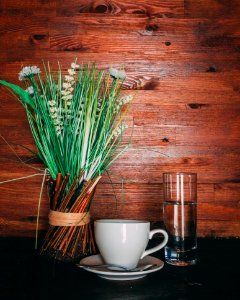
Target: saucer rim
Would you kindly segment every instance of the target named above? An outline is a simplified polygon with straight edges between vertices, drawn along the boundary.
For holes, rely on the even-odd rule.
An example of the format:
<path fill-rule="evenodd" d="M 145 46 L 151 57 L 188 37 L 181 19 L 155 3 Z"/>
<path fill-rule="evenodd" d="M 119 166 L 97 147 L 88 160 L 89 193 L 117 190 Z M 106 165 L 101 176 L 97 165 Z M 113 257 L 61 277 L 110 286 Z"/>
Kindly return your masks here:
<path fill-rule="evenodd" d="M 157 266 L 152 269 L 148 270 L 138 271 L 134 272 L 130 271 L 131 272 L 127 271 L 122 272 L 111 270 L 105 269 L 107 270 L 100 270 L 96 268 L 92 267 L 88 265 L 87 267 L 82 266 L 83 269 L 96 274 L 100 276 L 100 278 L 102 274 L 103 276 L 118 277 L 132 277 L 140 275 L 146 276 L 146 275 L 157 271 L 162 269 L 164 265 L 164 262 L 160 259 L 149 255 L 145 257 L 141 260 L 151 259 L 155 261 L 153 263 L 159 264 Z M 95 258 L 100 257 L 101 261 L 102 259 L 100 254 L 94 254 L 96 255 L 91 255 L 80 260 L 80 264 L 83 265 L 85 260 L 91 258 Z"/>

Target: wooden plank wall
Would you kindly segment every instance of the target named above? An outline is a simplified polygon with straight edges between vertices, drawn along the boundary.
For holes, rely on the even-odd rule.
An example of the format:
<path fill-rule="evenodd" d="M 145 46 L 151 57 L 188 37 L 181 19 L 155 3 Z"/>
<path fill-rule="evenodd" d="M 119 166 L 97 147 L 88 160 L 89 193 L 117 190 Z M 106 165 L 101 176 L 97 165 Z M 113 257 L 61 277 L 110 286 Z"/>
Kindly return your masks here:
<path fill-rule="evenodd" d="M 48 0 L 0 0 L 0 78 L 18 83 L 17 75 L 22 65 L 41 65 L 42 59 L 54 63 L 60 60 L 66 69 L 75 57 L 84 62 L 96 61 L 100 68 L 106 69 L 110 66 L 117 67 L 124 65 L 128 76 L 126 87 L 133 93 L 138 90 L 129 119 L 134 128 L 132 146 L 111 168 L 111 177 L 118 198 L 116 200 L 109 177 L 105 175 L 98 187 L 92 210 L 93 218 L 113 217 L 143 219 L 154 221 L 162 221 L 162 173 L 168 171 L 190 171 L 198 173 L 198 236 L 240 236 L 239 202 L 240 196 L 240 36 L 240 1 L 236 0 L 123 0 L 69 1 Z M 1 181 L 40 173 L 34 167 L 42 166 L 17 144 L 33 147 L 33 140 L 30 133 L 23 108 L 4 88 L 0 87 L 0 117 L 1 148 L 0 152 L 1 162 L 0 179 Z M 42 179 L 40 175 L 26 179 L 0 185 L 0 235 L 5 236 L 34 236 L 38 200 Z M 48 200 L 44 191 L 40 214 L 40 229 L 45 231 L 47 224 Z M 124 182 L 124 201 L 122 197 L 122 178 Z"/>

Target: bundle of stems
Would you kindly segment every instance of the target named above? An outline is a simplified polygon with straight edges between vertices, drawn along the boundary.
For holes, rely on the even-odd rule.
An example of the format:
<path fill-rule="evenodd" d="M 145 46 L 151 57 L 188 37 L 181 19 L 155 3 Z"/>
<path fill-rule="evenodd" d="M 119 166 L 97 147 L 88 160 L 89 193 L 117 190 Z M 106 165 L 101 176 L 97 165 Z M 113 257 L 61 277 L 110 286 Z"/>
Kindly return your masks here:
<path fill-rule="evenodd" d="M 122 138 L 123 133 L 127 127 L 124 119 L 133 96 L 119 94 L 125 77 L 124 72 L 113 69 L 108 72 L 101 71 L 94 65 L 77 65 L 75 61 L 65 73 L 59 63 L 56 71 L 52 71 L 49 62 L 47 65 L 43 64 L 43 77 L 39 68 L 35 66 L 24 67 L 19 74 L 19 78 L 25 85 L 25 89 L 0 79 L 0 82 L 19 96 L 18 98 L 25 108 L 32 134 L 35 141 L 37 151 L 33 153 L 39 157 L 49 172 L 49 192 L 50 206 L 52 210 L 69 213 L 70 212 L 84 213 L 90 211 L 91 201 L 96 185 L 102 174 L 128 147 L 129 143 L 123 143 Z M 73 255 L 79 239 L 83 241 L 83 250 L 93 247 L 90 224 L 82 226 L 68 227 L 50 226 L 42 250 L 52 248 L 65 253 L 69 252 Z"/>
<path fill-rule="evenodd" d="M 70 174 L 68 174 L 62 179 L 61 173 L 59 173 L 56 181 L 50 181 L 48 185 L 49 186 L 50 206 L 52 210 L 68 213 L 88 213 L 96 185 L 101 177 L 102 176 L 95 176 L 93 180 L 79 182 L 73 182 L 68 191 L 63 198 L 64 191 Z M 65 257 L 69 256 L 71 258 L 75 257 L 75 253 L 77 255 L 79 241 L 81 241 L 81 255 L 90 252 L 95 252 L 95 246 L 92 232 L 90 223 L 88 223 L 80 226 L 50 226 L 45 238 L 44 244 L 41 249 L 41 253 L 47 251 L 51 251 L 54 256 L 59 257 Z"/>

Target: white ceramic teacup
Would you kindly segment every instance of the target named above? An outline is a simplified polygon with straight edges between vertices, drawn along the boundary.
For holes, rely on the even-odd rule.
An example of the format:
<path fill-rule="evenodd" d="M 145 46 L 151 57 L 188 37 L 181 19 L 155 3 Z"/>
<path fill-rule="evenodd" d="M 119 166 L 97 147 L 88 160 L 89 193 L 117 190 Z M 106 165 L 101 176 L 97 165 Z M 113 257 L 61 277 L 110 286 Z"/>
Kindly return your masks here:
<path fill-rule="evenodd" d="M 167 232 L 161 229 L 150 230 L 150 222 L 147 221 L 135 220 L 107 219 L 102 219 L 94 222 L 94 228 L 95 238 L 98 248 L 103 259 L 107 264 L 115 264 L 120 265 L 126 267 L 130 269 L 136 267 L 140 259 L 148 255 L 161 249 L 167 244 L 168 238 Z M 155 233 L 161 233 L 164 237 L 164 241 L 158 245 L 150 249 L 145 250 L 147 246 L 149 241 Z"/>

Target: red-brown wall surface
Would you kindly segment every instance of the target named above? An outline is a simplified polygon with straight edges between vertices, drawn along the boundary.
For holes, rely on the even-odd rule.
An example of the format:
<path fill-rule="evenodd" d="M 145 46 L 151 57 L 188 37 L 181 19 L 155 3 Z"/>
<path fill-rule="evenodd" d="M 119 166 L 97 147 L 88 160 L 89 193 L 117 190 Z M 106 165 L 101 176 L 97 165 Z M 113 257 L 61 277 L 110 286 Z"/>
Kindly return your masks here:
<path fill-rule="evenodd" d="M 92 219 L 107 217 L 146 219 L 153 221 L 162 221 L 162 173 L 169 171 L 189 171 L 198 173 L 198 236 L 240 236 L 240 216 L 239 212 L 240 190 L 240 14 L 240 0 L 154 0 L 90 1 L 0 0 L 0 78 L 19 84 L 18 73 L 22 66 L 33 65 L 41 66 L 42 60 L 49 61 L 54 65 L 60 60 L 65 70 L 77 56 L 79 62 L 95 61 L 101 69 L 124 66 L 128 77 L 126 85 L 132 94 L 137 92 L 129 118 L 134 128 L 131 148 L 111 166 L 111 176 L 117 196 L 116 201 L 109 177 L 105 175 L 99 184 L 92 208 Z M 42 167 L 26 150 L 17 145 L 22 144 L 27 147 L 34 147 L 24 110 L 20 103 L 1 85 L 0 90 L 0 144 L 0 181 L 32 175 L 40 172 L 30 167 Z M 42 179 L 41 175 L 0 185 L 0 235 L 5 236 L 33 236 L 36 225 L 37 208 Z M 44 190 L 40 213 L 40 229 L 45 230 L 47 225 L 48 199 Z M 124 182 L 124 200 L 122 200 L 122 178 Z"/>

